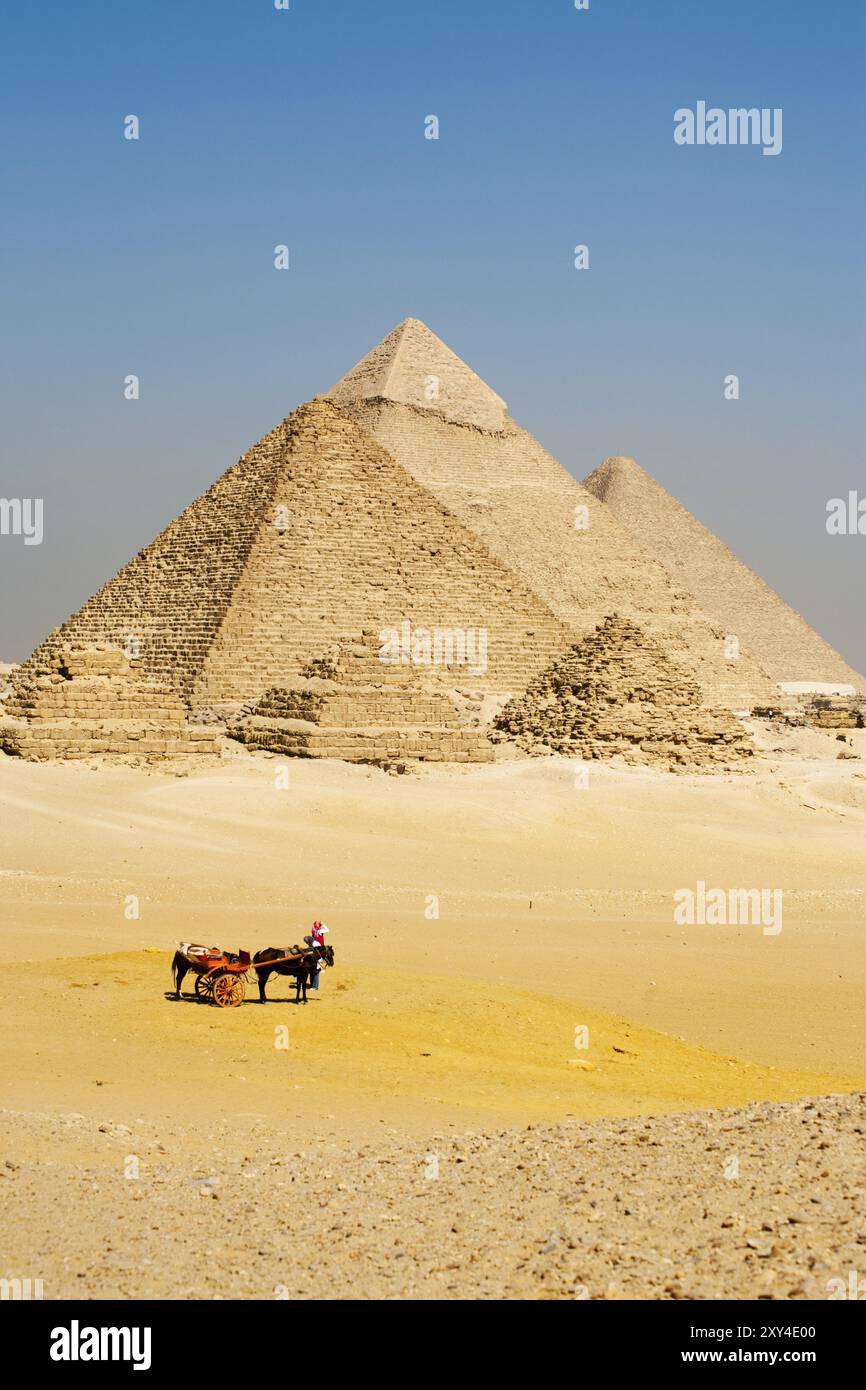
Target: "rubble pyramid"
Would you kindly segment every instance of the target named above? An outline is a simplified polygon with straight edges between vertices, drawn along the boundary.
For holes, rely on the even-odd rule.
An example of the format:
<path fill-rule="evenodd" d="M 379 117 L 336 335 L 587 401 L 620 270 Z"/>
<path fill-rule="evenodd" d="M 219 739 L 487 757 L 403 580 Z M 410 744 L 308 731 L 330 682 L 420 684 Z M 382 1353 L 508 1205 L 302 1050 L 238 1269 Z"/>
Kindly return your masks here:
<path fill-rule="evenodd" d="M 735 662 L 727 656 L 725 626 L 704 614 L 686 584 L 674 581 L 656 556 L 648 554 L 608 505 L 583 486 L 532 437 L 509 417 L 504 404 L 424 326 L 411 320 L 397 328 L 332 390 L 333 398 L 425 488 L 482 541 L 488 550 L 523 581 L 576 636 L 586 635 L 615 608 L 658 637 L 695 677 L 709 703 L 733 709 L 770 708 L 788 702 L 754 657 L 745 651 Z M 448 383 L 442 362 L 448 363 L 456 386 L 441 391 L 438 399 L 427 397 L 419 384 L 438 376 Z"/>
<path fill-rule="evenodd" d="M 0 724 L 0 749 L 34 761 L 57 758 L 73 759 L 105 754 L 142 756 L 149 759 L 190 754 L 218 754 L 219 742 L 212 730 L 187 723 L 186 709 L 169 685 L 149 678 L 138 663 L 117 648 L 99 645 L 87 648 L 70 646 L 32 666 L 7 700 Z"/>
<path fill-rule="evenodd" d="M 631 458 L 610 457 L 588 476 L 584 485 L 631 530 L 635 544 L 645 552 L 660 555 L 675 584 L 689 587 L 703 610 L 754 655 L 776 682 L 844 682 L 866 691 L 866 678 L 857 672 L 777 594 Z"/>
<path fill-rule="evenodd" d="M 291 681 L 306 663 L 347 633 L 401 627 L 486 634 L 485 669 L 457 663 L 440 670 L 443 680 L 504 694 L 515 691 L 569 643 L 570 633 L 529 587 L 492 556 L 482 542 L 329 399 L 318 398 L 295 411 L 211 487 L 30 656 L 15 678 L 21 680 L 71 642 L 136 646 L 144 672 L 169 684 L 193 712 L 243 704 Z"/>
<path fill-rule="evenodd" d="M 524 750 L 535 753 L 558 753 L 585 759 L 608 759 L 618 755 L 630 763 L 663 764 L 676 770 L 734 764 L 752 755 L 754 749 L 743 728 L 729 711 L 703 707 L 697 682 L 668 658 L 661 645 L 628 620 L 615 614 L 607 617 L 589 636 L 551 664 L 523 693 L 506 704 L 494 724 L 497 731 L 514 739 Z"/>
<path fill-rule="evenodd" d="M 299 678 L 288 688 L 270 688 L 247 717 L 229 730 L 231 736 L 249 746 L 294 756 L 338 758 L 347 761 L 389 765 L 405 760 L 461 762 L 493 761 L 494 749 L 482 732 L 460 728 L 453 704 L 441 690 L 424 683 L 418 666 L 392 659 L 375 632 L 367 631 L 357 638 L 343 640 L 304 667 Z"/>

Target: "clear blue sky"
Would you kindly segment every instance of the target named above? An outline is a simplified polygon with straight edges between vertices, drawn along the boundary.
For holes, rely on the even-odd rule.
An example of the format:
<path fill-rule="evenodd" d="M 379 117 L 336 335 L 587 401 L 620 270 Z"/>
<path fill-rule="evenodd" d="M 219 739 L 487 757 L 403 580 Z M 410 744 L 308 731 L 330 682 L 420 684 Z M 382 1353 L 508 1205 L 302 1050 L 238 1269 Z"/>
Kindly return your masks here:
<path fill-rule="evenodd" d="M 864 463 L 864 6 L 860 0 L 594 0 L 583 14 L 568 0 L 400 0 L 296 0 L 282 13 L 268 0 L 91 0 L 83 5 L 48 0 L 4 9 L 0 66 L 3 333 L 0 495 L 45 498 L 45 541 L 38 547 L 1 537 L 0 658 L 20 659 L 278 419 L 335 380 L 406 314 L 422 318 L 507 399 L 512 413 L 581 478 L 609 453 L 630 453 L 721 536 L 863 670 L 866 537 L 827 537 L 826 499 L 866 486 Z M 697 103 L 784 108 L 784 146 L 775 159 L 754 148 L 678 148 L 673 141 L 673 111 Z M 291 271 L 273 270 L 273 246 L 291 246 Z M 576 273 L 571 248 L 588 243 L 592 268 Z M 141 401 L 122 399 L 126 374 L 141 376 Z M 723 400 L 723 377 L 740 375 L 741 400 Z M 122 139 L 123 117 L 140 116 L 140 141 Z M 442 122 L 438 143 L 423 138 L 428 113 Z"/>

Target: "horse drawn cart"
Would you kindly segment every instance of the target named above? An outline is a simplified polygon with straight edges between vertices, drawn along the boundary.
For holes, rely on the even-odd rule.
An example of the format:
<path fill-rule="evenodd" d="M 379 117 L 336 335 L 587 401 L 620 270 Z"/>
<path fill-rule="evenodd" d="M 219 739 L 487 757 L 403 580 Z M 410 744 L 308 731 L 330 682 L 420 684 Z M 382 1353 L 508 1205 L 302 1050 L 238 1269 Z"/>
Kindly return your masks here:
<path fill-rule="evenodd" d="M 209 1001 L 222 1008 L 237 1007 L 244 1001 L 249 971 L 270 970 L 282 965 L 293 964 L 303 958 L 303 951 L 260 962 L 252 960 L 249 952 L 241 950 L 237 953 L 227 952 L 218 947 L 208 947 L 193 943 L 178 943 L 173 962 L 173 971 L 176 997 L 180 997 L 181 987 L 185 974 L 192 972 L 195 976 L 195 994 L 201 1001 Z"/>
<path fill-rule="evenodd" d="M 236 954 L 224 951 L 217 947 L 208 947 L 192 943 L 179 943 L 173 964 L 176 986 L 176 994 L 180 995 L 180 986 L 185 975 L 191 971 L 195 976 L 195 994 L 200 1000 L 212 1002 L 221 1008 L 238 1007 L 245 997 L 247 976 L 251 963 L 249 952 L 240 951 Z"/>

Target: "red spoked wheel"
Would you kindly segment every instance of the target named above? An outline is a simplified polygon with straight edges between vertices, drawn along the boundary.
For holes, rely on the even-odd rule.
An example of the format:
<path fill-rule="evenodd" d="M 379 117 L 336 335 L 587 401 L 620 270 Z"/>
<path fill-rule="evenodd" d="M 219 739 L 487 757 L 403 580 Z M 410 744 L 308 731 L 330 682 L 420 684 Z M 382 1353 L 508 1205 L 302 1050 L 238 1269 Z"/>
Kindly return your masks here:
<path fill-rule="evenodd" d="M 229 972 L 218 973 L 213 981 L 212 994 L 214 1003 L 219 1007 L 223 1008 L 238 1007 L 242 1002 L 245 995 L 245 981 L 243 976 Z"/>

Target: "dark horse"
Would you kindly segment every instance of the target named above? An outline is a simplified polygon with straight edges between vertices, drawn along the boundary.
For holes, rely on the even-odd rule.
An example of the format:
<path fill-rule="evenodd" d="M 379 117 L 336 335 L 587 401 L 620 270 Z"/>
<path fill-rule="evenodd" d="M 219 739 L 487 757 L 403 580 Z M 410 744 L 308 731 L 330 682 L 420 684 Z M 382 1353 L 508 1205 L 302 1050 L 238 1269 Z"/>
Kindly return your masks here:
<path fill-rule="evenodd" d="M 272 961 L 281 963 L 256 970 L 259 986 L 259 1003 L 267 1002 L 265 993 L 267 981 L 273 973 L 294 977 L 296 986 L 295 1003 L 303 996 L 303 1002 L 307 1003 L 307 985 L 316 972 L 320 958 L 329 966 L 334 966 L 334 951 L 332 947 L 304 947 L 295 945 L 287 948 L 267 948 L 256 953 L 253 958 L 253 965 Z"/>

